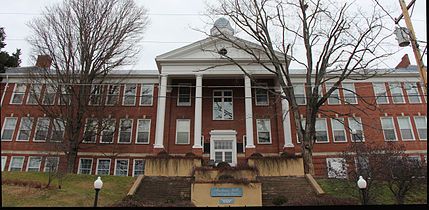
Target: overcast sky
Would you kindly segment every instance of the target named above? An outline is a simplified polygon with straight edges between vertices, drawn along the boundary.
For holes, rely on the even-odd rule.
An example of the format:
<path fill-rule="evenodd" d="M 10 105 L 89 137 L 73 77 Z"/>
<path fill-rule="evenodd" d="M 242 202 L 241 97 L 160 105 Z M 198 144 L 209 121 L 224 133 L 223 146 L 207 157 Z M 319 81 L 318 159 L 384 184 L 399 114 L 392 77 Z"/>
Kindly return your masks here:
<path fill-rule="evenodd" d="M 138 70 L 156 70 L 155 58 L 156 56 L 205 38 L 205 35 L 200 32 L 194 30 L 191 28 L 199 28 L 207 31 L 212 27 L 205 23 L 206 18 L 203 16 L 206 7 L 204 0 L 135 0 L 138 4 L 144 6 L 149 12 L 150 24 L 145 33 L 144 38 L 141 44 L 142 50 L 137 63 L 131 68 Z M 22 61 L 21 66 L 29 66 L 34 64 L 29 58 L 30 48 L 25 39 L 31 32 L 26 24 L 33 18 L 39 15 L 45 6 L 61 1 L 63 0 L 2 0 L 0 11 L 0 27 L 4 27 L 7 36 L 5 41 L 7 45 L 5 50 L 9 52 L 14 52 L 17 48 L 22 50 Z M 422 41 L 420 48 L 422 52 L 427 43 L 426 10 L 426 0 L 417 0 L 412 13 L 412 20 L 416 33 L 417 39 Z M 382 46 L 387 51 L 400 51 L 393 56 L 383 61 L 383 67 L 395 67 L 405 53 L 408 53 L 412 64 L 416 64 L 411 46 L 403 48 L 397 47 L 397 42 L 393 37 L 389 40 L 392 45 Z M 398 0 L 377 0 L 389 13 L 394 18 L 398 17 L 401 13 Z M 375 0 L 358 0 L 353 3 L 364 8 L 370 4 L 375 4 Z M 389 28 L 394 29 L 394 22 L 390 19 L 386 19 Z M 425 66 L 427 64 L 427 55 L 424 59 Z M 399 24 L 405 26 L 404 19 Z M 407 3 L 411 1 L 406 0 Z"/>

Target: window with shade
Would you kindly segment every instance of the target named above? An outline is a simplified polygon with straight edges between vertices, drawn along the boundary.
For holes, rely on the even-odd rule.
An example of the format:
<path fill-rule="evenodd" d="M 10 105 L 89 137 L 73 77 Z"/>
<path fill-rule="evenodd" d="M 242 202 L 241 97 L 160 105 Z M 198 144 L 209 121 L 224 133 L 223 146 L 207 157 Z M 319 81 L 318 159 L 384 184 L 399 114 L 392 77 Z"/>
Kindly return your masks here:
<path fill-rule="evenodd" d="M 357 104 L 358 102 L 356 96 L 356 92 L 355 88 L 354 83 L 343 83 L 342 86 L 343 90 L 344 100 L 346 103 L 347 104 Z"/>
<path fill-rule="evenodd" d="M 336 119 L 331 119 L 332 126 L 333 140 L 335 142 L 347 142 L 345 130 L 344 125 L 344 118 L 334 118 Z"/>
<path fill-rule="evenodd" d="M 339 90 L 337 87 L 331 94 L 328 99 L 328 104 L 333 105 L 342 103 L 340 101 L 340 97 Z M 326 91 L 329 91 L 334 85 L 333 83 L 326 83 Z"/>
<path fill-rule="evenodd" d="M 305 105 L 306 103 L 306 98 L 304 84 L 298 84 L 294 86 L 294 93 L 296 101 L 298 105 Z"/>
<path fill-rule="evenodd" d="M 427 117 L 425 116 L 415 116 L 414 119 L 416 125 L 416 129 L 420 140 L 427 140 Z"/>
<path fill-rule="evenodd" d="M 374 94 L 376 98 L 376 103 L 379 104 L 388 104 L 389 102 L 387 95 L 387 92 L 386 87 L 384 83 L 373 83 Z"/>
<path fill-rule="evenodd" d="M 401 135 L 402 140 L 413 140 L 415 139 L 414 136 L 410 120 L 410 117 L 399 117 L 397 118 Z"/>
<path fill-rule="evenodd" d="M 137 85 L 135 84 L 126 84 L 124 88 L 123 105 L 130 106 L 131 106 L 135 105 L 136 99 L 136 91 Z"/>
<path fill-rule="evenodd" d="M 257 128 L 257 133 L 258 143 L 261 144 L 270 144 L 271 142 L 271 131 L 270 120 L 268 119 L 258 119 L 256 120 Z"/>
<path fill-rule="evenodd" d="M 12 141 L 14 130 L 15 132 L 17 122 L 17 118 L 15 117 L 7 117 L 4 119 L 2 131 L 1 138 L 2 141 Z"/>
<path fill-rule="evenodd" d="M 79 165 L 79 169 L 78 173 L 81 174 L 86 174 L 90 175 L 92 172 L 92 167 L 93 159 L 91 158 L 81 158 L 80 161 Z"/>
<path fill-rule="evenodd" d="M 362 122 L 360 117 L 351 117 L 353 118 L 348 118 L 349 128 L 349 129 L 351 133 L 351 141 L 354 142 L 363 142 L 365 141 L 364 136 Z"/>
<path fill-rule="evenodd" d="M 120 125 L 118 138 L 118 143 L 131 143 L 132 130 L 133 120 L 131 119 L 121 119 L 120 121 Z"/>
<path fill-rule="evenodd" d="M 144 175 L 145 161 L 146 160 L 140 159 L 134 159 L 134 163 L 133 176 L 135 176 Z"/>
<path fill-rule="evenodd" d="M 178 89 L 178 93 L 177 106 L 191 106 L 191 89 L 190 84 L 179 84 Z"/>
<path fill-rule="evenodd" d="M 33 105 L 38 104 L 39 99 L 40 100 L 42 85 L 34 84 L 29 88 L 29 92 L 27 100 L 27 104 L 29 104 Z"/>
<path fill-rule="evenodd" d="M 327 123 L 325 118 L 318 118 L 320 119 L 316 119 L 315 129 L 316 135 L 316 143 L 325 143 L 329 142 L 328 135 L 327 127 Z"/>
<path fill-rule="evenodd" d="M 150 138 L 150 130 L 151 120 L 149 119 L 139 119 L 138 121 L 137 130 L 137 134 L 136 143 L 139 144 L 149 144 Z"/>
<path fill-rule="evenodd" d="M 117 176 L 128 176 L 129 160 L 127 159 L 116 159 L 114 175 Z"/>
<path fill-rule="evenodd" d="M 42 157 L 29 157 L 27 169 L 28 172 L 38 172 L 40 171 L 40 167 L 42 159 Z"/>
<path fill-rule="evenodd" d="M 27 141 L 31 138 L 30 137 L 31 132 L 33 123 L 33 118 L 27 117 L 22 117 L 20 123 L 19 131 L 18 134 L 17 141 Z"/>
<path fill-rule="evenodd" d="M 25 157 L 21 156 L 13 156 L 11 159 L 9 166 L 9 171 L 22 171 L 24 160 Z"/>
<path fill-rule="evenodd" d="M 180 119 L 176 121 L 176 144 L 189 144 L 190 142 L 190 120 L 188 119 Z"/>
<path fill-rule="evenodd" d="M 394 124 L 393 119 L 392 117 L 382 117 L 381 120 L 382 128 L 385 140 L 386 141 L 397 141 L 396 133 Z"/>
<path fill-rule="evenodd" d="M 26 84 L 24 84 L 16 83 L 13 91 L 11 99 L 10 104 L 22 104 L 26 89 Z"/>
<path fill-rule="evenodd" d="M 389 83 L 389 86 L 393 102 L 394 103 L 403 103 L 405 102 L 404 99 L 401 83 L 397 82 L 392 82 L 394 83 Z"/>
<path fill-rule="evenodd" d="M 38 118 L 36 126 L 35 134 L 34 137 L 34 141 L 46 141 L 48 137 L 48 132 L 49 128 L 50 120 L 49 118 Z"/>
<path fill-rule="evenodd" d="M 154 85 L 152 84 L 142 84 L 141 86 L 141 90 L 140 105 L 145 106 L 152 106 L 153 102 L 153 95 Z"/>
<path fill-rule="evenodd" d="M 404 83 L 405 89 L 407 93 L 408 98 L 408 102 L 411 103 L 421 103 L 420 96 L 417 85 L 418 84 L 414 83 L 406 82 L 408 83 Z"/>
<path fill-rule="evenodd" d="M 96 175 L 109 175 L 110 173 L 110 168 L 111 160 L 109 159 L 98 159 L 97 166 L 97 171 Z"/>

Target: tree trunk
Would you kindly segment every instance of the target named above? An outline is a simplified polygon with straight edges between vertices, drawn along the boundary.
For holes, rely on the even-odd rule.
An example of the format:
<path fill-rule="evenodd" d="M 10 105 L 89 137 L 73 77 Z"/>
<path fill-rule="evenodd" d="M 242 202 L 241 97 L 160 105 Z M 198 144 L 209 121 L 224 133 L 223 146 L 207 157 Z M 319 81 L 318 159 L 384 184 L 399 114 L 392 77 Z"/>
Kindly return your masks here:
<path fill-rule="evenodd" d="M 75 164 L 77 157 L 77 150 L 72 149 L 66 156 L 67 160 L 67 173 L 74 173 Z"/>
<path fill-rule="evenodd" d="M 310 146 L 305 143 L 303 144 L 307 146 L 303 146 L 302 148 L 302 152 L 304 168 L 304 173 L 306 174 L 310 174 L 314 176 L 314 168 L 312 156 L 312 150 Z"/>

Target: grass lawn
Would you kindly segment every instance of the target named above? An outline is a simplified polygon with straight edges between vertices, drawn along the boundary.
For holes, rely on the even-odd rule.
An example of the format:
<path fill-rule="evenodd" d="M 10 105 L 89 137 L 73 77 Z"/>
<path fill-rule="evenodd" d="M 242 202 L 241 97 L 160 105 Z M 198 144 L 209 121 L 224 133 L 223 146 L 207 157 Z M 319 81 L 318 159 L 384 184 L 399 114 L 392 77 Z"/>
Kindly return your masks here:
<path fill-rule="evenodd" d="M 93 206 L 95 194 L 93 187 L 93 183 L 96 179 L 97 175 L 84 175 L 68 174 L 63 180 L 62 185 L 62 189 L 55 188 L 53 189 L 39 189 L 20 186 L 6 185 L 2 185 L 2 206 L 7 207 L 89 207 Z M 125 196 L 132 185 L 135 179 L 134 177 L 102 176 L 103 186 L 99 194 L 98 206 L 109 206 L 119 201 Z M 6 179 L 11 180 L 19 180 L 38 181 L 46 184 L 48 180 L 48 175 L 44 173 L 34 172 L 1 172 L 2 180 Z M 58 180 L 55 179 L 51 185 L 52 186 L 58 186 Z"/>
<path fill-rule="evenodd" d="M 354 198 L 360 200 L 360 192 L 357 188 L 356 183 L 352 183 L 346 180 L 332 179 L 317 179 L 317 181 L 322 188 L 326 194 L 337 197 L 342 198 Z M 392 204 L 396 204 L 394 196 L 387 186 L 374 185 L 371 191 L 374 198 L 372 204 L 387 205 Z M 405 200 L 405 204 L 427 204 L 427 185 L 423 185 L 419 187 L 411 190 Z"/>

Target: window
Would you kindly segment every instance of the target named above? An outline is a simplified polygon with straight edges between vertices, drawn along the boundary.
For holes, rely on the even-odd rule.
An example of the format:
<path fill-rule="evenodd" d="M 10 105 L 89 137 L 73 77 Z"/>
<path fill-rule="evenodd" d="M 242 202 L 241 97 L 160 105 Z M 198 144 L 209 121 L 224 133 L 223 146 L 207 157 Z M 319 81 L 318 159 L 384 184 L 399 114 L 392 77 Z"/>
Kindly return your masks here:
<path fill-rule="evenodd" d="M 119 136 L 118 143 L 131 143 L 132 129 L 133 120 L 131 119 L 121 119 L 120 122 L 120 126 L 119 133 L 118 138 Z"/>
<path fill-rule="evenodd" d="M 104 119 L 103 128 L 103 129 L 101 133 L 101 138 L 100 142 L 103 143 L 113 143 L 113 139 L 115 128 L 115 120 L 109 119 L 105 120 Z"/>
<path fill-rule="evenodd" d="M 366 178 L 369 177 L 371 177 L 371 174 L 369 160 L 367 156 L 362 156 L 360 155 L 355 157 L 355 165 L 357 174 L 359 174 Z"/>
<path fill-rule="evenodd" d="M 405 89 L 407 93 L 408 97 L 409 104 L 410 103 L 421 103 L 420 97 L 417 85 L 416 83 L 411 83 L 407 82 L 409 83 L 405 83 Z"/>
<path fill-rule="evenodd" d="M 425 88 L 427 90 L 425 87 L 424 83 L 420 83 L 421 91 L 422 92 L 424 97 L 423 97 L 425 101 L 426 103 L 427 101 L 427 95 L 425 91 Z"/>
<path fill-rule="evenodd" d="M 393 101 L 393 103 L 403 103 L 405 102 L 404 99 L 401 84 L 399 82 L 395 82 L 393 83 L 389 83 L 389 86 Z"/>
<path fill-rule="evenodd" d="M 136 91 L 137 85 L 135 84 L 126 84 L 124 90 L 124 92 L 123 105 L 125 105 L 131 106 L 135 105 L 136 99 Z"/>
<path fill-rule="evenodd" d="M 271 142 L 271 131 L 270 120 L 268 119 L 257 119 L 256 121 L 257 127 L 257 131 L 258 143 L 261 144 L 270 144 Z"/>
<path fill-rule="evenodd" d="M 331 119 L 332 129 L 333 137 L 334 135 L 333 141 L 336 142 L 347 142 L 346 137 L 344 126 L 344 118 L 337 118 L 335 119 Z"/>
<path fill-rule="evenodd" d="M 427 117 L 425 116 L 415 116 L 414 119 L 416 126 L 417 132 L 420 140 L 427 140 Z"/>
<path fill-rule="evenodd" d="M 64 85 L 60 86 L 60 94 L 61 92 L 60 99 L 60 105 L 70 105 L 71 103 L 72 90 L 70 85 Z"/>
<path fill-rule="evenodd" d="M 98 159 L 97 166 L 97 174 L 95 175 L 109 175 L 110 173 L 110 164 L 111 160 L 109 159 Z"/>
<path fill-rule="evenodd" d="M 354 83 L 343 83 L 342 86 L 343 88 L 344 100 L 346 103 L 347 104 L 357 104 L 356 92 L 354 85 Z"/>
<path fill-rule="evenodd" d="M 233 98 L 232 91 L 230 90 L 227 90 L 223 91 L 214 91 L 213 102 L 213 119 L 216 120 L 232 120 L 233 118 Z"/>
<path fill-rule="evenodd" d="M 91 158 L 81 158 L 79 164 L 79 169 L 78 174 L 89 174 L 89 176 L 92 172 L 92 165 L 93 159 Z"/>
<path fill-rule="evenodd" d="M 141 96 L 140 105 L 145 106 L 152 106 L 153 102 L 153 93 L 154 85 L 150 84 L 143 84 L 141 87 Z"/>
<path fill-rule="evenodd" d="M 33 118 L 27 117 L 22 117 L 20 123 L 20 125 L 18 133 L 17 141 L 28 141 L 30 137 L 32 127 L 33 123 Z"/>
<path fill-rule="evenodd" d="M 385 140 L 388 141 L 395 141 L 397 140 L 394 123 L 392 117 L 382 117 L 381 120 L 382 127 Z"/>
<path fill-rule="evenodd" d="M 225 140 L 215 140 L 214 143 L 214 159 L 216 164 L 220 162 L 228 162 L 229 164 L 233 164 L 233 154 L 234 150 L 233 145 L 233 141 Z"/>
<path fill-rule="evenodd" d="M 326 158 L 327 164 L 328 178 L 347 178 L 347 167 L 346 162 L 344 158 Z"/>
<path fill-rule="evenodd" d="M 102 86 L 100 85 L 92 85 L 91 89 L 90 102 L 89 100 L 91 106 L 92 105 L 100 105 L 101 101 L 102 90 Z"/>
<path fill-rule="evenodd" d="M 316 119 L 315 129 L 316 133 L 316 143 L 325 143 L 329 142 L 328 136 L 327 127 L 326 119 L 322 118 L 324 119 Z"/>
<path fill-rule="evenodd" d="M 23 164 L 24 160 L 24 157 L 22 156 L 13 156 L 10 163 L 9 167 L 9 171 L 22 171 Z"/>
<path fill-rule="evenodd" d="M 6 117 L 4 120 L 3 124 L 1 140 L 4 141 L 12 141 L 13 135 L 14 132 L 16 127 L 17 119 L 16 117 Z"/>
<path fill-rule="evenodd" d="M 63 141 L 64 137 L 65 129 L 64 121 L 61 119 L 55 119 L 51 122 L 53 122 L 52 127 L 51 141 L 58 142 L 59 142 Z"/>
<path fill-rule="evenodd" d="M 117 159 L 116 161 L 114 175 L 119 176 L 128 176 L 129 159 Z"/>
<path fill-rule="evenodd" d="M 178 119 L 176 122 L 176 144 L 189 144 L 190 142 L 190 120 L 188 119 Z"/>
<path fill-rule="evenodd" d="M 4 171 L 7 159 L 7 156 L 1 156 L 1 171 Z"/>
<path fill-rule="evenodd" d="M 119 95 L 119 91 L 120 89 L 118 85 L 109 85 L 108 88 L 106 99 L 106 105 L 116 105 L 118 103 Z"/>
<path fill-rule="evenodd" d="M 190 106 L 191 104 L 191 91 L 190 84 L 179 84 L 178 89 L 178 96 L 177 105 L 180 106 Z"/>
<path fill-rule="evenodd" d="M 144 175 L 145 161 L 141 159 L 135 159 L 134 162 L 133 176 Z"/>
<path fill-rule="evenodd" d="M 255 91 L 255 97 L 256 103 L 254 103 L 258 106 L 264 105 L 268 105 L 269 103 L 269 94 L 267 89 L 265 88 L 269 88 L 267 86 L 267 84 L 262 85 L 266 87 L 262 88 L 256 88 Z"/>
<path fill-rule="evenodd" d="M 96 143 L 97 133 L 97 123 L 98 123 L 96 119 L 92 118 L 88 118 L 87 120 L 86 118 L 85 130 L 84 132 L 83 143 Z"/>
<path fill-rule="evenodd" d="M 49 85 L 46 85 L 45 92 L 42 103 L 45 105 L 53 105 L 55 102 L 55 97 L 56 93 L 54 87 Z"/>
<path fill-rule="evenodd" d="M 151 121 L 149 118 L 148 120 L 144 119 L 139 119 L 138 122 L 137 134 L 136 141 L 137 144 L 149 144 L 150 136 L 150 127 Z"/>
<path fill-rule="evenodd" d="M 27 168 L 27 171 L 30 172 L 38 172 L 40 171 L 40 167 L 42 159 L 42 157 L 29 157 Z"/>
<path fill-rule="evenodd" d="M 339 90 L 337 87 L 331 94 L 328 99 L 328 104 L 340 104 L 340 99 Z M 329 91 L 334 85 L 333 83 L 326 83 L 326 91 Z"/>
<path fill-rule="evenodd" d="M 17 83 L 15 85 L 11 99 L 11 104 L 22 104 L 23 99 L 25 94 L 26 89 L 26 85 L 25 84 L 21 84 Z"/>
<path fill-rule="evenodd" d="M 39 99 L 40 101 L 41 90 L 42 86 L 41 85 L 33 84 L 29 90 L 29 94 L 27 100 L 27 104 L 38 104 Z"/>
<path fill-rule="evenodd" d="M 351 118 L 348 118 L 349 128 L 349 129 L 351 133 L 351 141 L 354 142 L 364 142 L 364 136 L 363 131 L 361 118 L 359 117 L 355 117 Z M 354 133 L 355 132 L 357 133 Z"/>
<path fill-rule="evenodd" d="M 304 84 L 299 84 L 295 86 L 294 89 L 295 98 L 298 105 L 304 105 L 306 104 L 306 100 L 305 89 Z"/>
<path fill-rule="evenodd" d="M 34 139 L 34 141 L 46 141 L 47 137 L 48 137 L 49 123 L 50 122 L 49 118 L 38 118 L 36 128 Z"/>
<path fill-rule="evenodd" d="M 415 139 L 414 136 L 411 125 L 410 118 L 408 117 L 399 117 L 397 118 L 401 135 L 402 140 L 413 140 Z"/>
<path fill-rule="evenodd" d="M 389 103 L 387 95 L 386 87 L 384 83 L 373 83 L 374 92 L 376 99 L 377 104 L 387 104 Z"/>
<path fill-rule="evenodd" d="M 44 173 L 45 172 L 56 172 L 58 168 L 59 161 L 59 157 L 47 157 L 45 161 Z"/>

